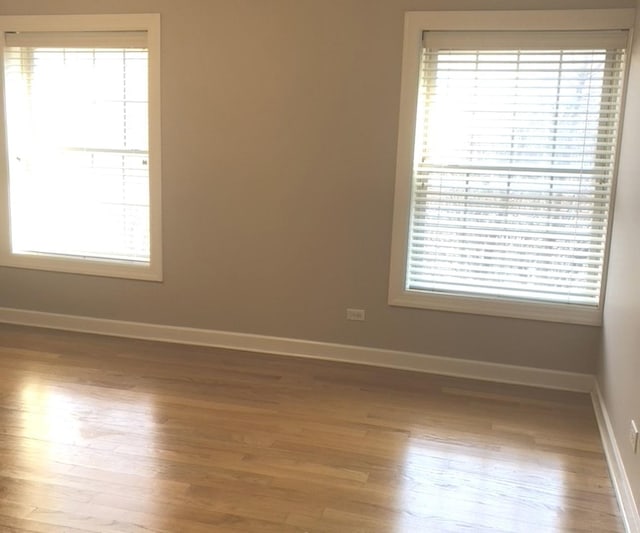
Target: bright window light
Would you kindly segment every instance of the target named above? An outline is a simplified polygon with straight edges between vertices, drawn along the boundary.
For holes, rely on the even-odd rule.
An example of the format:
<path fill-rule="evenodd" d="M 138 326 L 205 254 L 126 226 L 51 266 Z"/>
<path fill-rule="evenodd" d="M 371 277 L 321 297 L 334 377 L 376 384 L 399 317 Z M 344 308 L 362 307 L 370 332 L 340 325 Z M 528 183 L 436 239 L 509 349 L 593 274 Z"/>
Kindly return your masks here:
<path fill-rule="evenodd" d="M 10 178 L 11 240 L 13 253 L 30 253 L 148 263 L 150 258 L 149 201 L 148 80 L 148 55 L 146 49 L 131 47 L 107 47 L 8 46 L 5 50 L 5 81 Z"/>

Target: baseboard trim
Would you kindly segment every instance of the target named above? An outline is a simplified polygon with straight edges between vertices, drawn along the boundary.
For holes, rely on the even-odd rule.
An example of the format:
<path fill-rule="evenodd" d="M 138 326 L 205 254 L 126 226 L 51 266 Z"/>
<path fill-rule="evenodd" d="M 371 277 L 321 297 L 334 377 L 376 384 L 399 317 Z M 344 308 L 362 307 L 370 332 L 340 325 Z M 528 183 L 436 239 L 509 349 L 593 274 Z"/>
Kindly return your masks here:
<path fill-rule="evenodd" d="M 612 482 L 621 511 L 627 533 L 640 533 L 640 515 L 631 488 L 611 421 L 598 384 L 596 380 L 591 395 L 595 413 Z"/>
<path fill-rule="evenodd" d="M 230 349 L 360 364 L 490 381 L 581 392 L 592 392 L 594 376 L 585 374 L 485 362 L 358 346 L 240 333 L 94 318 L 7 308 L 0 308 L 0 322 L 79 332 Z"/>

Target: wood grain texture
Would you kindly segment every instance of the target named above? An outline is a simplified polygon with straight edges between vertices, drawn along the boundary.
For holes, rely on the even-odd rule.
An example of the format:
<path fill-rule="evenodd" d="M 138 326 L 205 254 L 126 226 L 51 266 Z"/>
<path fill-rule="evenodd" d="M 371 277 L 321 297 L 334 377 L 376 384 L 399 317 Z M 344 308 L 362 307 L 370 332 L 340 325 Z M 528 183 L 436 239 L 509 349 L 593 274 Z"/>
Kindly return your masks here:
<path fill-rule="evenodd" d="M 0 532 L 189 532 L 498 532 L 623 531 L 589 397 L 584 395 L 353 365 L 0 325 Z"/>

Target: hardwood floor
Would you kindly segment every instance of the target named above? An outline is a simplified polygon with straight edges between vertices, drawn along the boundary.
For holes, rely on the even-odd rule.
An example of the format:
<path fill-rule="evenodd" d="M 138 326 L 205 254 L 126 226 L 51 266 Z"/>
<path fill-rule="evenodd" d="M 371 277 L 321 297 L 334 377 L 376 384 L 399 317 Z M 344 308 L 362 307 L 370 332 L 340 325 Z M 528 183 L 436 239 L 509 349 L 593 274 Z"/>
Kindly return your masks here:
<path fill-rule="evenodd" d="M 623 531 L 588 395 L 487 383 L 351 365 L 0 325 L 0 532 L 12 532 L 279 532 L 482 532 Z"/>

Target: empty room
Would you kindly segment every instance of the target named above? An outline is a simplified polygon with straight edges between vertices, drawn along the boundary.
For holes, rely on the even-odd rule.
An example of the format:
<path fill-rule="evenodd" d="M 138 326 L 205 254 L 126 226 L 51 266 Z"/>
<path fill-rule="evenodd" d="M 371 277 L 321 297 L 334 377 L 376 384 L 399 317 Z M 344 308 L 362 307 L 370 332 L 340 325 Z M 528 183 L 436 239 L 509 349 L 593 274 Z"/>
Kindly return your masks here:
<path fill-rule="evenodd" d="M 0 533 L 221 533 L 640 532 L 640 0 L 0 0 L 0 429 Z"/>

